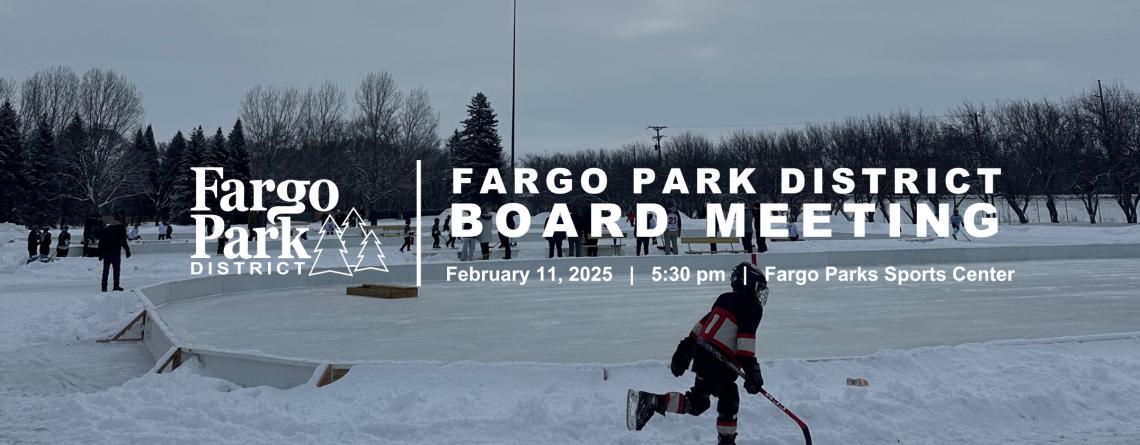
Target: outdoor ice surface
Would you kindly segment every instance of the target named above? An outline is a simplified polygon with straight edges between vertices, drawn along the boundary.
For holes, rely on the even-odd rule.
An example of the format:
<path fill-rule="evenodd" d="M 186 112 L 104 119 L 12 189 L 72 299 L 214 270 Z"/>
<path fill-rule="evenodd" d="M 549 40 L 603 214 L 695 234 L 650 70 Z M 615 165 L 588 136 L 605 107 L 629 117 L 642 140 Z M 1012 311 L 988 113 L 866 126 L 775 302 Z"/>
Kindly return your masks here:
<path fill-rule="evenodd" d="M 250 292 L 182 302 L 160 308 L 162 317 L 186 343 L 194 346 L 260 352 L 276 356 L 315 359 L 349 363 L 376 360 L 421 360 L 503 362 L 623 363 L 646 359 L 666 360 L 697 319 L 706 312 L 725 285 L 661 284 L 640 276 L 636 286 L 621 282 L 553 286 L 535 282 L 526 286 L 460 283 L 427 283 L 416 300 L 384 300 L 344 295 L 344 286 Z M 1017 270 L 1014 281 L 1002 283 L 924 283 L 899 286 L 892 283 L 818 283 L 801 286 L 776 284 L 758 335 L 759 354 L 766 358 L 805 358 L 868 355 L 879 350 L 955 344 L 993 340 L 1067 336 L 1140 330 L 1139 260 L 1068 260 L 985 264 Z"/>

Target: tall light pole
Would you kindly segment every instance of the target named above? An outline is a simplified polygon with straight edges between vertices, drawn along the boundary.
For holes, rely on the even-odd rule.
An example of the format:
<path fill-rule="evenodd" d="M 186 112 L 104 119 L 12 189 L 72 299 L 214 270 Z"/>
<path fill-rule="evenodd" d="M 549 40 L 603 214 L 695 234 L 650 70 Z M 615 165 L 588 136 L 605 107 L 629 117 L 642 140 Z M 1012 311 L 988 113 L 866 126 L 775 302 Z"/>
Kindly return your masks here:
<path fill-rule="evenodd" d="M 511 106 L 511 130 L 510 139 L 511 161 L 510 169 L 511 171 L 511 188 L 508 195 L 513 197 L 514 193 L 515 154 L 515 127 L 516 101 L 515 97 L 516 93 L 516 69 L 517 25 L 517 0 L 513 0 L 512 21 L 512 83 Z"/>

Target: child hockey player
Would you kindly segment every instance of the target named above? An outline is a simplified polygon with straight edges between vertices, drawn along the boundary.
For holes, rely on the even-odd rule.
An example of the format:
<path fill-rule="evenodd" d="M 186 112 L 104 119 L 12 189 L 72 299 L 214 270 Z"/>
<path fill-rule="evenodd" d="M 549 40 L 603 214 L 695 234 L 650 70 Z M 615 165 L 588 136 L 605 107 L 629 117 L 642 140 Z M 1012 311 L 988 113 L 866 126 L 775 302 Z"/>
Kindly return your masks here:
<path fill-rule="evenodd" d="M 37 251 L 41 235 L 39 227 L 32 227 L 27 238 L 28 263 L 35 261 L 37 258 Z"/>
<path fill-rule="evenodd" d="M 641 430 L 655 413 L 663 415 L 670 413 L 699 415 L 711 407 L 710 396 L 717 397 L 717 430 L 720 444 L 735 444 L 739 396 L 736 383 L 737 371 L 724 362 L 728 360 L 745 371 L 744 389 L 750 394 L 757 394 L 763 386 L 763 378 L 755 356 L 755 333 L 763 314 L 763 308 L 767 301 L 768 291 L 765 276 L 753 265 L 746 262 L 738 265 L 732 270 L 731 281 L 732 291 L 719 296 L 708 314 L 700 319 L 686 338 L 682 340 L 672 358 L 670 368 L 675 377 L 681 377 L 689 367 L 696 375 L 694 385 L 687 393 L 672 392 L 660 394 L 629 390 L 628 425 L 632 430 Z"/>
<path fill-rule="evenodd" d="M 953 239 L 958 240 L 958 235 L 963 225 L 963 221 L 962 217 L 957 209 L 955 209 L 950 219 L 950 222 L 953 230 L 952 235 Z"/>

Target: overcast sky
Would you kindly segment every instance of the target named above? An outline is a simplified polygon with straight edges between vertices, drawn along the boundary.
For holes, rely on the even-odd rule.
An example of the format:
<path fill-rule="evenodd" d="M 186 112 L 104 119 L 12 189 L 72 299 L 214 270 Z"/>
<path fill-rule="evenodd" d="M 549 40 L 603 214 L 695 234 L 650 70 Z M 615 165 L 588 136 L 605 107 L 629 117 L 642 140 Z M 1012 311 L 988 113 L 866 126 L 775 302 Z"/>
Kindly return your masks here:
<path fill-rule="evenodd" d="M 594 0 L 552 1 L 519 0 L 518 95 L 517 147 L 520 153 L 607 147 L 650 137 L 645 125 L 655 123 L 704 132 L 717 137 L 732 126 L 830 120 L 905 107 L 939 114 L 965 100 L 1056 97 L 1076 94 L 1099 79 L 1119 79 L 1135 88 L 1139 83 L 1140 1 L 993 1 L 854 0 L 775 2 L 720 0 Z M 328 0 L 322 1 L 0 0 L 0 76 L 21 80 L 33 72 L 53 65 L 69 65 L 79 73 L 94 66 L 118 70 L 140 86 L 147 117 L 162 140 L 190 126 L 228 127 L 237 115 L 240 96 L 256 84 L 306 87 L 330 80 L 351 91 L 366 72 L 387 70 L 403 88 L 426 87 L 441 118 L 441 134 L 458 126 L 470 96 L 480 90 L 488 95 L 500 116 L 504 148 L 509 148 L 511 0 Z"/>

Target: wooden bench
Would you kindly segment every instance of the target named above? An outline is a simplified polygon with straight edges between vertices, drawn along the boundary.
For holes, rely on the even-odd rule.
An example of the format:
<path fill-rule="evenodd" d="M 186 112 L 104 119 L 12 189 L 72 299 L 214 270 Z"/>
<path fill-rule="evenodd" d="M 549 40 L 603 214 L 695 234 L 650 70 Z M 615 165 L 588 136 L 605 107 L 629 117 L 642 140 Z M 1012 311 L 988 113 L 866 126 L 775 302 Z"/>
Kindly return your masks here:
<path fill-rule="evenodd" d="M 741 245 L 741 239 L 733 237 L 681 237 L 681 243 L 686 245 L 687 250 L 686 253 L 690 254 L 740 253 L 745 252 Z M 693 244 L 707 244 L 711 246 L 718 244 L 729 244 L 729 250 L 722 250 L 718 248 L 715 250 L 710 249 L 704 250 L 697 250 L 692 247 Z"/>
<path fill-rule="evenodd" d="M 589 237 L 586 239 L 597 240 L 597 246 L 590 246 L 582 244 L 583 254 L 589 256 L 588 249 L 597 249 L 597 251 L 600 255 L 603 251 L 609 252 L 610 256 L 618 256 L 622 254 L 624 246 L 624 236 L 615 237 L 608 235 L 604 235 L 597 237 Z M 612 240 L 612 243 L 606 243 L 605 240 Z"/>
<path fill-rule="evenodd" d="M 389 299 L 410 298 L 414 298 L 418 296 L 418 288 L 414 286 L 410 286 L 390 284 L 363 284 L 360 286 L 346 288 L 346 295 L 362 296 Z"/>
<path fill-rule="evenodd" d="M 369 229 L 373 231 L 380 230 L 379 236 L 384 237 L 402 237 L 403 233 L 404 225 L 377 225 L 375 226 L 369 226 Z"/>

